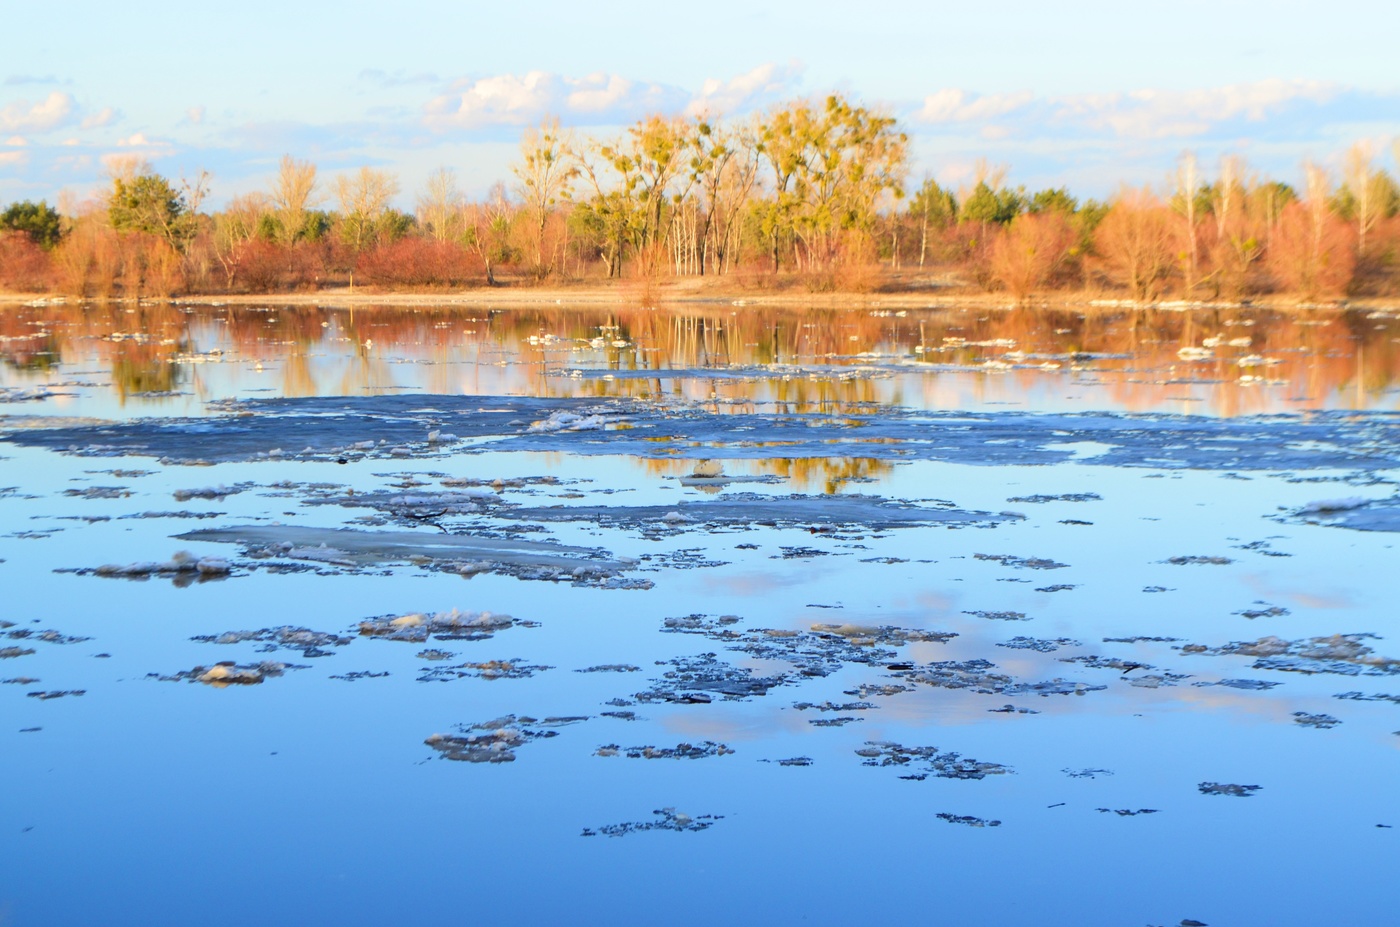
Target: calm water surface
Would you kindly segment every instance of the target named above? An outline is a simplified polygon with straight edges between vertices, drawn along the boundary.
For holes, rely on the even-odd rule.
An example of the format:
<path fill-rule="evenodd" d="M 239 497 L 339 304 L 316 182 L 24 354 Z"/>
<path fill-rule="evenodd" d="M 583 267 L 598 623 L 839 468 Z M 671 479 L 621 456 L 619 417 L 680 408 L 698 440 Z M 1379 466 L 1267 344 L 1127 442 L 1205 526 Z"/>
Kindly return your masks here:
<path fill-rule="evenodd" d="M 111 306 L 0 307 L 0 765 L 0 924 L 174 924 L 220 916 L 309 924 L 437 921 L 673 923 L 1230 924 L 1390 924 L 1400 825 L 1400 632 L 1395 615 L 1395 483 L 1400 455 L 1400 321 L 1388 313 L 1029 311 L 788 312 L 749 306 L 680 311 Z M 469 540 L 475 552 L 414 556 L 385 550 L 388 531 L 431 545 Z M 455 610 L 511 617 L 436 633 L 415 623 Z M 187 551 L 214 572 L 125 568 Z M 1382 530 L 1351 530 L 1336 513 L 1380 512 Z M 326 634 L 291 647 L 279 627 Z M 250 541 L 252 529 L 282 532 L 283 547 Z"/>

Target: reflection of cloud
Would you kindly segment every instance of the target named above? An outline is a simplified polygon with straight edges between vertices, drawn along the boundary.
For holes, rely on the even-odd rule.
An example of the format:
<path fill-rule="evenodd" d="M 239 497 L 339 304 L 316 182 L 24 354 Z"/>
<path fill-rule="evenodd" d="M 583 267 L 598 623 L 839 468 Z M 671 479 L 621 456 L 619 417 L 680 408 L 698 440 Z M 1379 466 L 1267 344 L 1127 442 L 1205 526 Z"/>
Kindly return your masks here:
<path fill-rule="evenodd" d="M 782 576 L 766 573 L 753 572 L 720 577 L 706 576 L 703 584 L 712 590 L 745 596 L 766 594 L 773 591 L 805 582 L 803 578 L 796 576 Z"/>
<path fill-rule="evenodd" d="M 54 91 L 42 101 L 32 104 L 26 100 L 20 100 L 12 103 L 0 110 L 0 130 L 37 132 L 50 130 L 63 124 L 70 118 L 75 106 L 73 97 L 66 92 Z"/>
<path fill-rule="evenodd" d="M 1285 599 L 1301 607 L 1313 609 L 1344 609 L 1354 607 L 1354 602 L 1349 594 L 1333 590 L 1329 591 L 1298 591 L 1276 585 L 1273 577 L 1266 574 L 1248 574 L 1244 580 L 1253 593 L 1263 600 Z"/>

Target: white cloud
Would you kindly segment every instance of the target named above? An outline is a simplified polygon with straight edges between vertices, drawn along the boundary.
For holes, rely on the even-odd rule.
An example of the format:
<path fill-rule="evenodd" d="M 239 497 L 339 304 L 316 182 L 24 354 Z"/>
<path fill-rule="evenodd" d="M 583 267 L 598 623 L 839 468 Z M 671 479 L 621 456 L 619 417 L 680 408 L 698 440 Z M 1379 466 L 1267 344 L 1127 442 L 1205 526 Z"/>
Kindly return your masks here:
<path fill-rule="evenodd" d="M 199 125 L 203 123 L 207 109 L 202 105 L 196 105 L 186 110 L 185 115 L 186 121 L 193 125 Z"/>
<path fill-rule="evenodd" d="M 1028 90 L 1009 94 L 971 95 L 960 89 L 947 88 L 925 97 L 923 106 L 915 117 L 919 121 L 931 123 L 982 121 L 1000 117 L 1023 107 L 1032 102 L 1035 96 Z"/>
<path fill-rule="evenodd" d="M 1131 139 L 1185 138 L 1206 135 L 1219 126 L 1240 122 L 1262 122 L 1300 105 L 1332 103 L 1343 91 L 1339 86 L 1316 81 L 1273 79 L 1192 90 L 1142 89 L 1124 93 L 1081 94 L 1039 97 L 1030 92 L 979 95 L 959 88 L 945 88 L 927 96 L 913 120 L 929 125 L 996 124 L 995 133 L 1029 135 L 1067 130 L 1107 131 L 1112 136 Z"/>
<path fill-rule="evenodd" d="M 4 143 L 8 147 L 23 147 L 29 144 L 27 139 L 22 136 L 16 135 L 6 139 Z"/>
<path fill-rule="evenodd" d="M 802 72 L 801 66 L 795 63 L 784 66 L 767 63 L 726 81 L 712 78 L 705 81 L 686 107 L 687 115 L 728 115 L 750 110 L 794 93 Z"/>
<path fill-rule="evenodd" d="M 430 100 L 425 108 L 424 121 L 430 128 L 471 130 L 492 127 L 529 125 L 548 115 L 557 115 L 573 124 L 602 125 L 630 121 L 643 113 L 673 109 L 684 103 L 685 94 L 660 84 L 633 81 L 618 75 L 595 73 L 578 79 L 541 71 L 532 71 L 522 75 L 503 75 L 458 81 L 448 91 Z"/>
<path fill-rule="evenodd" d="M 26 100 L 20 100 L 12 103 L 0 110 L 0 130 L 38 132 L 50 130 L 63 124 L 68 120 L 74 109 L 74 98 L 66 92 L 54 91 L 41 102 L 33 104 Z"/>
<path fill-rule="evenodd" d="M 530 125 L 551 114 L 559 117 L 567 124 L 582 126 L 620 125 L 651 114 L 732 114 L 751 109 L 793 92 L 801 73 L 800 66 L 765 64 L 730 79 L 707 79 L 695 93 L 679 87 L 602 72 L 576 77 L 541 71 L 460 80 L 425 105 L 423 120 L 430 128 L 468 130 Z"/>
<path fill-rule="evenodd" d="M 28 163 L 29 157 L 28 151 L 16 151 L 0 152 L 0 165 L 17 167 Z"/>
<path fill-rule="evenodd" d="M 80 128 L 85 129 L 89 129 L 103 127 L 112 123 L 116 117 L 116 111 L 111 107 L 106 107 L 96 113 L 91 114 L 84 118 L 81 123 Z"/>

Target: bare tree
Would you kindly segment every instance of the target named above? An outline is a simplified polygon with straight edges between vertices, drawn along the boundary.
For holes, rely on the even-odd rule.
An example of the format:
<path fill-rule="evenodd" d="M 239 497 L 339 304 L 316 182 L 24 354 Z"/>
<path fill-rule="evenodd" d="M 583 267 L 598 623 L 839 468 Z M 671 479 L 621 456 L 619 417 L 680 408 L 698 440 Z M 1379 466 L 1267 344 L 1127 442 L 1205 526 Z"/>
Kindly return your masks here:
<path fill-rule="evenodd" d="M 399 191 L 398 181 L 391 173 L 362 166 L 358 171 L 350 175 L 341 175 L 336 178 L 336 193 L 342 213 L 342 229 L 347 244 L 357 251 L 374 242 L 380 231 L 380 224 L 388 212 L 390 201 Z"/>
<path fill-rule="evenodd" d="M 442 167 L 430 175 L 424 193 L 419 196 L 417 203 L 417 216 L 420 223 L 428 229 L 433 239 L 440 243 L 451 242 L 461 242 L 466 232 L 466 221 L 464 213 L 465 200 L 457 186 L 455 172 L 450 168 Z"/>
<path fill-rule="evenodd" d="M 320 199 L 317 193 L 317 167 L 308 161 L 298 161 L 285 154 L 280 160 L 278 173 L 274 181 L 270 196 L 271 204 L 280 226 L 280 236 L 285 244 L 293 243 L 304 231 L 307 212 L 318 204 Z"/>
<path fill-rule="evenodd" d="M 1354 221 L 1357 227 L 1358 253 L 1365 254 L 1368 235 L 1379 219 L 1383 205 L 1381 201 L 1384 195 L 1384 179 L 1380 172 L 1373 169 L 1374 148 L 1369 142 L 1362 141 L 1354 144 L 1346 154 L 1343 171 L 1343 186 L 1350 195 Z"/>
<path fill-rule="evenodd" d="M 1184 218 L 1186 243 L 1184 267 L 1185 276 L 1184 289 L 1188 295 L 1195 289 L 1198 279 L 1198 258 L 1199 254 L 1196 201 L 1200 183 L 1198 162 L 1194 152 L 1182 153 L 1175 176 L 1176 195 L 1173 204 Z"/>

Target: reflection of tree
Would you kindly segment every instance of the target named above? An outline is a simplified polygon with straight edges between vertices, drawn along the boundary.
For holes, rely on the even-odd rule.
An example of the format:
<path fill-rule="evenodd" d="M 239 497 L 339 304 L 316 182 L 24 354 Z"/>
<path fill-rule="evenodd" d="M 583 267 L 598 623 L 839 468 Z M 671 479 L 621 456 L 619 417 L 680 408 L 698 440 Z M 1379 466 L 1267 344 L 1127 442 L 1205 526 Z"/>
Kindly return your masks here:
<path fill-rule="evenodd" d="M 0 353 L 12 378 L 43 377 L 56 359 L 120 367 L 128 390 L 170 389 L 158 367 L 173 360 L 182 344 L 280 366 L 286 395 L 357 394 L 402 382 L 445 393 L 515 392 L 543 396 L 679 397 L 721 414 L 766 411 L 844 415 L 899 402 L 910 378 L 876 379 L 858 372 L 862 364 L 908 364 L 926 407 L 956 409 L 973 402 L 1021 399 L 1032 389 L 1058 395 L 1086 377 L 1117 406 L 1130 410 L 1166 409 L 1225 415 L 1372 404 L 1400 380 L 1400 323 L 1361 312 L 1275 312 L 1234 308 L 1175 312 L 1090 307 L 909 311 L 906 315 L 770 306 L 690 306 L 669 310 L 543 307 L 495 311 L 472 307 L 275 308 L 252 309 L 102 303 L 12 308 L 0 314 Z M 618 372 L 656 371 L 655 377 L 569 378 L 558 373 L 576 365 Z M 239 365 L 202 369 L 210 384 L 239 376 Z M 1216 343 L 1208 360 L 1182 360 L 1179 350 Z M 744 378 L 702 375 L 705 369 L 744 367 Z M 1278 361 L 1258 368 L 1239 364 L 1252 354 Z M 1244 375 L 1288 384 L 1270 389 Z M 1183 407 L 1173 401 L 1188 394 L 1202 400 Z M 816 378 L 796 366 L 830 368 Z M 668 377 L 676 369 L 701 372 L 701 376 Z M 987 361 L 1014 365 L 990 370 Z M 397 359 L 432 363 L 401 366 Z"/>
<path fill-rule="evenodd" d="M 818 488 L 826 494 L 834 494 L 853 481 L 879 478 L 892 471 L 895 462 L 874 458 L 834 457 L 784 458 L 776 457 L 754 458 L 729 463 L 725 471 L 731 475 L 770 475 L 782 477 L 789 482 L 790 488 L 802 491 L 810 491 Z M 650 458 L 639 461 L 646 473 L 657 478 L 686 476 L 692 473 L 697 463 L 696 459 L 680 458 Z M 781 453 L 782 445 L 774 445 L 774 453 Z"/>
<path fill-rule="evenodd" d="M 112 376 L 113 384 L 123 402 L 133 395 L 170 392 L 175 390 L 183 379 L 183 371 L 168 348 L 143 344 L 124 344 L 114 357 L 112 363 Z"/>

